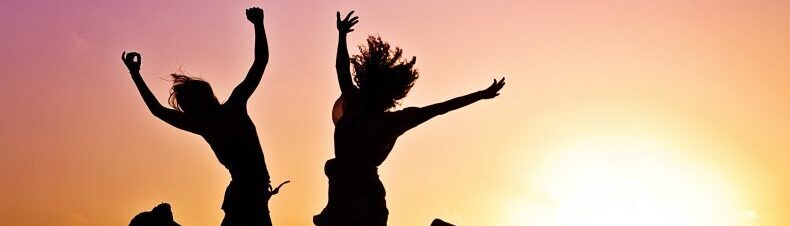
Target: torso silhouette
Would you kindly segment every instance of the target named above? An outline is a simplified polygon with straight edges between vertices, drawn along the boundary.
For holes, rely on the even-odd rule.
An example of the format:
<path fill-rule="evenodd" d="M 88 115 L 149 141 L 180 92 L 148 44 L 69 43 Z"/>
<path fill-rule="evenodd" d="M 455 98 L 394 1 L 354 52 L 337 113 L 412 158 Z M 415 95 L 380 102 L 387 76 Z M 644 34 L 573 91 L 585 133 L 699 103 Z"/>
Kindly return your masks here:
<path fill-rule="evenodd" d="M 222 105 L 218 111 L 206 120 L 201 120 L 199 134 L 208 142 L 220 163 L 224 165 L 229 171 L 233 180 L 249 180 L 261 182 L 268 182 L 269 177 L 260 143 L 255 126 L 247 113 L 245 106 L 241 106 L 227 103 Z"/>
<path fill-rule="evenodd" d="M 333 109 L 333 119 L 335 123 L 334 139 L 335 151 L 335 158 L 328 161 L 325 166 L 325 172 L 329 180 L 329 198 L 327 206 L 320 214 L 314 217 L 314 224 L 319 225 L 337 226 L 356 225 L 378 226 L 387 224 L 388 212 L 385 199 L 386 193 L 377 173 L 377 169 L 389 155 L 398 137 L 404 132 L 417 124 L 409 123 L 410 115 L 415 115 L 419 108 L 408 108 L 401 111 L 389 112 L 364 111 L 363 104 L 352 99 L 345 103 L 343 98 L 339 98 Z"/>
<path fill-rule="evenodd" d="M 398 137 L 413 124 L 408 122 L 408 115 L 413 115 L 419 108 L 411 107 L 400 111 L 390 112 L 382 112 L 364 111 L 362 106 L 348 106 L 356 104 L 349 103 L 346 107 L 343 107 L 344 98 L 338 100 L 333 112 L 338 119 L 335 126 L 334 135 L 335 157 L 343 161 L 363 166 L 372 167 L 380 166 L 390 153 Z"/>

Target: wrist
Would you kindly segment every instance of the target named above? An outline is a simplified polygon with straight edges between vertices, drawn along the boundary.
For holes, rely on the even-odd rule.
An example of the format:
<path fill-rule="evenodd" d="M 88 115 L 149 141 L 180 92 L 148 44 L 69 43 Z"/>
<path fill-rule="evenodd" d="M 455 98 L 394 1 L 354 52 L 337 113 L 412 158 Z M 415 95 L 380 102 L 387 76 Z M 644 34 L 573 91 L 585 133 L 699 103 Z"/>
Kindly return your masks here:
<path fill-rule="evenodd" d="M 481 91 L 477 91 L 471 94 L 472 97 L 476 99 L 485 99 L 484 96 L 485 96 L 484 94 L 484 90 L 479 90 Z"/>

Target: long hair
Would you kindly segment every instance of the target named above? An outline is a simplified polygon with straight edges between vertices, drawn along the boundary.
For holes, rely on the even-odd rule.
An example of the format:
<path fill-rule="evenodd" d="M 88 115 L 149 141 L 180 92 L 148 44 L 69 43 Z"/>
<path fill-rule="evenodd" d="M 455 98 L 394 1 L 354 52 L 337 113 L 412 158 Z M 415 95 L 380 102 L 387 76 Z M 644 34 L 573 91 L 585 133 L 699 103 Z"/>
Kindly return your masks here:
<path fill-rule="evenodd" d="M 173 85 L 170 91 L 170 95 L 168 101 L 169 105 L 175 109 L 184 112 L 195 110 L 206 110 L 206 107 L 218 104 L 218 102 L 209 83 L 201 79 L 179 74 L 171 74 L 173 81 Z"/>
<path fill-rule="evenodd" d="M 367 39 L 367 46 L 359 46 L 360 54 L 350 58 L 354 68 L 354 80 L 359 88 L 361 97 L 365 102 L 365 106 L 377 111 L 385 111 L 394 107 L 399 104 L 399 100 L 405 97 L 413 86 L 418 76 L 418 72 L 414 67 L 417 57 L 413 57 L 408 61 L 402 59 L 402 49 L 395 47 L 393 51 L 390 45 L 378 36 L 369 36 Z"/>

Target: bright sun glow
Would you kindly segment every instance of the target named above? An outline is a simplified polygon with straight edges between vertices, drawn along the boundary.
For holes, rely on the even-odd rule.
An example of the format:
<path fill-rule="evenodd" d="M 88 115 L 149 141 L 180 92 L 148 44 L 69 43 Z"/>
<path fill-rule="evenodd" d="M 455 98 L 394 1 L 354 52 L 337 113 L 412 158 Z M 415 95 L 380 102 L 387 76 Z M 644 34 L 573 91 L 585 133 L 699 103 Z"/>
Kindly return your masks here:
<path fill-rule="evenodd" d="M 555 151 L 538 166 L 525 175 L 530 187 L 529 196 L 510 204 L 507 208 L 509 225 L 562 226 L 699 226 L 722 226 L 748 225 L 758 216 L 754 211 L 739 209 L 726 183 L 716 171 L 701 164 L 678 157 L 682 150 L 651 138 L 623 136 L 581 138 Z"/>

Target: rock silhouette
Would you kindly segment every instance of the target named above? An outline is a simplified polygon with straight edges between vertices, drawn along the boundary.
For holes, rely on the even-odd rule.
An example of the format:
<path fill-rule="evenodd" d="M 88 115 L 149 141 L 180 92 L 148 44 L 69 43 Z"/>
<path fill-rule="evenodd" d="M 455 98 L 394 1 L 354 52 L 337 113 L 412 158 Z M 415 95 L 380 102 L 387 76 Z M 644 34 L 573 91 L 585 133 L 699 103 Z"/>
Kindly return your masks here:
<path fill-rule="evenodd" d="M 453 226 L 455 225 L 446 222 L 439 219 L 434 219 L 431 224 L 431 226 Z"/>
<path fill-rule="evenodd" d="M 173 215 L 171 211 L 171 206 L 167 203 L 162 203 L 153 208 L 151 211 L 143 212 L 135 216 L 130 222 L 129 226 L 181 226 L 174 221 Z"/>

